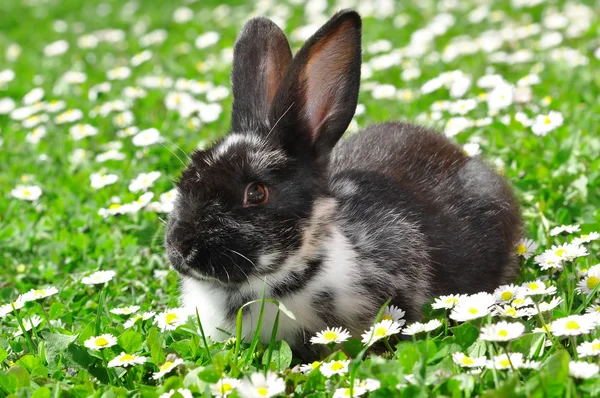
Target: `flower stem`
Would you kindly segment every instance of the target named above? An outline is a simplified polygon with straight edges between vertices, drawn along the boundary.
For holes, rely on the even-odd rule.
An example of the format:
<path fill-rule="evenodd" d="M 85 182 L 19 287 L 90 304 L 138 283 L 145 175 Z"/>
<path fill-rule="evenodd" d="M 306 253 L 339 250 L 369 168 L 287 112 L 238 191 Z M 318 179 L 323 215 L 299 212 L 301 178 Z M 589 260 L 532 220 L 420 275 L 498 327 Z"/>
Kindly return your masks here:
<path fill-rule="evenodd" d="M 111 375 L 112 370 L 108 367 L 108 362 L 106 358 L 106 355 L 104 350 L 101 350 L 103 359 L 106 364 L 107 376 L 108 374 L 109 381 L 111 385 L 115 385 L 114 384 L 112 377 L 112 373 Z"/>
<path fill-rule="evenodd" d="M 47 325 L 50 332 L 52 332 L 54 331 L 47 312 L 44 306 L 41 302 L 38 302 L 38 303 L 42 309 L 42 312 Z"/>
<path fill-rule="evenodd" d="M 492 349 L 491 350 L 491 345 L 489 342 L 487 345 L 489 353 L 492 358 L 491 360 L 492 366 L 492 371 L 494 383 L 495 390 L 496 389 L 497 391 L 499 384 L 496 369 L 496 365 L 493 357 L 494 355 L 494 353 Z"/>
<path fill-rule="evenodd" d="M 13 311 L 23 334 L 26 339 L 29 349 L 32 354 L 36 353 L 35 346 L 22 321 L 22 319 L 18 312 L 13 303 L 11 303 L 11 307 L 13 308 Z"/>

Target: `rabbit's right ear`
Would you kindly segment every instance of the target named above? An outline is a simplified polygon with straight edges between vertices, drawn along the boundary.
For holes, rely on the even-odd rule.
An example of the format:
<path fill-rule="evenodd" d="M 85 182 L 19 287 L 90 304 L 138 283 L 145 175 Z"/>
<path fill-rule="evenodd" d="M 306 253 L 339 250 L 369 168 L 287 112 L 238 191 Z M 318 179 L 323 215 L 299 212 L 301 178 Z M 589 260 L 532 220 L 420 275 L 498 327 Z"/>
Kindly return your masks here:
<path fill-rule="evenodd" d="M 232 124 L 232 131 L 243 131 L 254 130 L 260 126 L 269 125 L 269 110 L 281 83 L 292 60 L 292 56 L 289 44 L 283 32 L 275 23 L 266 18 L 258 17 L 250 20 L 246 23 L 234 46 L 233 65 L 231 80 L 233 95 Z"/>

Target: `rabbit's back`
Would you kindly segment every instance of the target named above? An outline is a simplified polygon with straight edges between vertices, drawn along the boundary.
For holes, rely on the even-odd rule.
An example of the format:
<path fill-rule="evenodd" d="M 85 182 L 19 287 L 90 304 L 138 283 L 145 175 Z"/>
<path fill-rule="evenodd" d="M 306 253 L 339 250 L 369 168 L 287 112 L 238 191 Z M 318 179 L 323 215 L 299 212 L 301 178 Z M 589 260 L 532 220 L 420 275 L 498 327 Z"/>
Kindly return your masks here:
<path fill-rule="evenodd" d="M 403 246 L 405 254 L 390 259 L 399 272 L 410 273 L 421 272 L 414 266 L 406 266 L 406 262 L 419 263 L 425 280 L 430 276 L 429 290 L 437 295 L 455 293 L 473 293 L 484 290 L 491 291 L 500 284 L 510 282 L 518 271 L 515 247 L 521 236 L 521 221 L 517 203 L 504 179 L 478 159 L 466 156 L 461 149 L 436 132 L 406 123 L 387 123 L 370 127 L 361 133 L 340 142 L 334 151 L 331 164 L 331 191 L 339 199 L 341 224 L 347 226 L 347 232 L 359 247 L 361 239 L 370 234 L 377 237 L 370 246 L 372 256 Z M 401 228 L 390 228 L 393 222 L 406 226 Z M 363 228 L 352 228 L 353 223 Z"/>

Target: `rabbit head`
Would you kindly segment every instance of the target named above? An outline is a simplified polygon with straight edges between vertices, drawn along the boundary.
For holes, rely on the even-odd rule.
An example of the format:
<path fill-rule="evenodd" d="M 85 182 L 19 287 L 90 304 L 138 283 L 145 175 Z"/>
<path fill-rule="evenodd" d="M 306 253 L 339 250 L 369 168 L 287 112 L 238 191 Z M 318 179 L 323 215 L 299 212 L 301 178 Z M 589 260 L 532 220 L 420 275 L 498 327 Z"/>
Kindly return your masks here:
<path fill-rule="evenodd" d="M 350 123 L 356 107 L 359 89 L 361 57 L 361 19 L 354 11 L 341 11 L 310 38 L 293 59 L 288 42 L 283 32 L 268 19 L 255 18 L 247 22 L 235 44 L 232 76 L 233 102 L 231 132 L 207 149 L 195 152 L 177 184 L 179 195 L 168 223 L 166 237 L 167 253 L 174 268 L 184 275 L 225 285 L 243 284 L 250 276 L 261 276 L 277 272 L 282 261 L 300 250 L 305 243 L 308 229 L 318 228 L 319 218 L 318 201 L 328 196 L 326 179 L 330 153 Z"/>

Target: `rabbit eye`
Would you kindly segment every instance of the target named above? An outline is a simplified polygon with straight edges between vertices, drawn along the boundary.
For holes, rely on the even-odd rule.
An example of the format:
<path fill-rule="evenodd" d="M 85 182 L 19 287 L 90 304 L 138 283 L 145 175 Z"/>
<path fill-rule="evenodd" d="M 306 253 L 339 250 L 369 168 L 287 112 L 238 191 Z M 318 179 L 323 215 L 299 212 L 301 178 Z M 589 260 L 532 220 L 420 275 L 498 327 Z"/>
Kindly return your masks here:
<path fill-rule="evenodd" d="M 265 204 L 268 200 L 268 191 L 265 185 L 254 183 L 250 183 L 246 188 L 244 196 L 244 201 L 243 205 L 244 207 L 260 205 Z"/>

